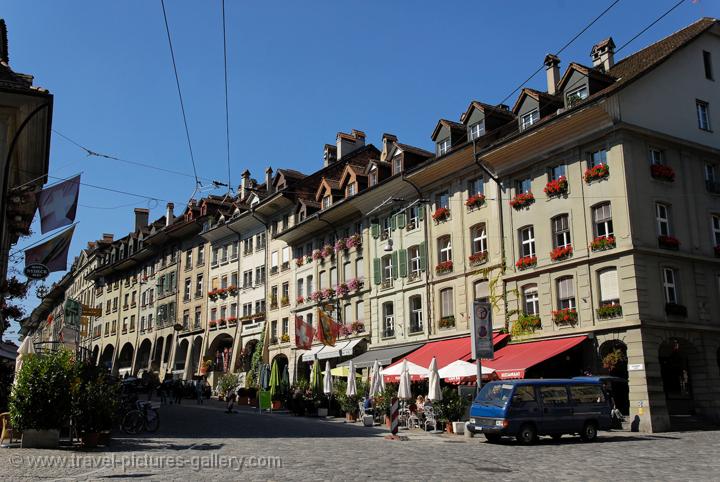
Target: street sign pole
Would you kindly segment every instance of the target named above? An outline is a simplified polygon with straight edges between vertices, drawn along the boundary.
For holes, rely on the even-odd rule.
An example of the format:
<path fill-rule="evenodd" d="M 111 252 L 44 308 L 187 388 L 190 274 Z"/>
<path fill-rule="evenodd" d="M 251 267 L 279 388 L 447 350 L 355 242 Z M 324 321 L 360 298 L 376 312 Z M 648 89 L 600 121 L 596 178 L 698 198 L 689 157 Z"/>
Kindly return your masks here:
<path fill-rule="evenodd" d="M 492 359 L 494 355 L 492 324 L 492 304 L 475 300 L 473 304 L 472 330 L 471 333 L 471 350 L 472 356 L 476 361 L 476 375 L 477 379 L 476 386 L 476 391 L 478 395 L 482 386 L 482 358 Z"/>

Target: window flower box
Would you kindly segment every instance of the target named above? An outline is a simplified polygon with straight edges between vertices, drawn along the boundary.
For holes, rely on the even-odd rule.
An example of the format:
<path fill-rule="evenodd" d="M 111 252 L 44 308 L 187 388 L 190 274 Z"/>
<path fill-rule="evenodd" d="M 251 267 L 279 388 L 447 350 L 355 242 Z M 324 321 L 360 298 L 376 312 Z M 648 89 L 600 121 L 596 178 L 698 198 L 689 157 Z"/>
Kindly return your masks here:
<path fill-rule="evenodd" d="M 237 323 L 238 319 L 236 316 L 230 316 L 232 317 L 228 317 L 227 320 L 228 325 L 233 326 Z"/>
<path fill-rule="evenodd" d="M 233 296 L 237 294 L 238 292 L 238 287 L 234 285 L 231 285 L 227 288 L 227 292 L 231 295 Z"/>
<path fill-rule="evenodd" d="M 224 299 L 225 298 L 228 296 L 228 292 L 227 288 L 218 288 L 216 291 L 219 297 Z"/>
<path fill-rule="evenodd" d="M 322 298 L 322 293 L 319 291 L 315 291 L 311 293 L 310 298 L 312 301 L 317 302 L 321 300 Z"/>
<path fill-rule="evenodd" d="M 212 291 L 208 291 L 208 296 L 210 300 L 215 301 L 218 299 L 219 295 L 217 291 L 218 290 L 210 290 Z"/>
<path fill-rule="evenodd" d="M 680 242 L 676 237 L 662 235 L 658 237 L 659 247 L 665 249 L 676 250 L 680 247 Z"/>
<path fill-rule="evenodd" d="M 211 329 L 216 328 L 217 324 L 217 321 L 215 320 L 210 320 L 208 324 Z"/>
<path fill-rule="evenodd" d="M 675 303 L 666 303 L 665 308 L 666 314 L 668 315 L 682 317 L 687 317 L 687 308 L 683 305 Z"/>
<path fill-rule="evenodd" d="M 606 164 L 599 164 L 585 170 L 584 175 L 584 179 L 586 183 L 590 183 L 596 180 L 606 179 L 609 175 L 609 166 Z"/>
<path fill-rule="evenodd" d="M 334 252 L 334 248 L 332 245 L 328 244 L 322 248 L 322 253 L 324 258 L 330 257 L 332 256 Z"/>
<path fill-rule="evenodd" d="M 304 303 L 305 302 L 305 298 L 302 296 L 298 296 L 296 299 L 296 304 L 298 304 L 299 305 Z"/>
<path fill-rule="evenodd" d="M 221 329 L 222 328 L 227 326 L 227 320 L 222 318 L 218 320 L 218 325 Z"/>
<path fill-rule="evenodd" d="M 322 290 L 322 299 L 329 299 L 335 296 L 335 290 L 331 288 L 327 288 Z"/>
<path fill-rule="evenodd" d="M 557 324 L 569 324 L 573 325 L 577 323 L 577 317 L 578 317 L 576 309 L 572 308 L 561 309 L 552 311 L 552 317 L 553 321 Z"/>
<path fill-rule="evenodd" d="M 558 247 L 554 249 L 550 252 L 550 256 L 553 261 L 559 261 L 571 257 L 573 253 L 572 245 L 568 245 L 563 247 Z"/>
<path fill-rule="evenodd" d="M 485 204 L 486 198 L 484 194 L 476 194 L 469 196 L 465 203 L 466 207 L 470 210 L 478 208 Z"/>
<path fill-rule="evenodd" d="M 527 256 L 520 258 L 516 263 L 516 268 L 522 270 L 535 266 L 537 263 L 537 257 L 535 256 Z"/>
<path fill-rule="evenodd" d="M 442 207 L 438 207 L 432 215 L 433 220 L 437 223 L 443 222 L 447 220 L 449 218 L 450 214 L 450 210 L 448 208 Z"/>
<path fill-rule="evenodd" d="M 674 182 L 675 177 L 675 173 L 673 169 L 669 166 L 660 164 L 652 164 L 650 170 L 651 168 L 651 176 L 655 179 L 670 182 Z"/>
<path fill-rule="evenodd" d="M 365 326 L 363 321 L 358 320 L 351 323 L 351 331 L 356 334 L 361 333 L 365 331 Z"/>
<path fill-rule="evenodd" d="M 270 344 L 273 345 L 279 344 L 278 343 L 279 341 L 277 336 L 272 336 L 270 339 Z"/>
<path fill-rule="evenodd" d="M 303 256 L 301 256 L 295 259 L 295 263 L 297 267 L 303 266 L 305 262 L 305 257 Z"/>
<path fill-rule="evenodd" d="M 334 251 L 337 253 L 343 250 L 347 250 L 347 240 L 344 238 L 340 238 L 335 242 L 334 247 Z"/>
<path fill-rule="evenodd" d="M 346 283 L 342 283 L 338 285 L 337 284 L 335 291 L 335 292 L 338 297 L 342 297 L 346 296 L 349 292 L 349 288 L 347 284 Z"/>
<path fill-rule="evenodd" d="M 356 291 L 362 288 L 363 284 L 362 280 L 359 278 L 353 278 L 349 280 L 348 279 L 347 286 L 350 291 Z"/>
<path fill-rule="evenodd" d="M 515 195 L 509 202 L 510 206 L 515 209 L 518 210 L 528 207 L 536 201 L 532 192 L 528 192 L 526 193 L 520 193 Z"/>
<path fill-rule="evenodd" d="M 517 320 L 513 323 L 512 334 L 514 336 L 534 333 L 535 330 L 542 328 L 541 318 L 537 315 L 520 314 Z"/>
<path fill-rule="evenodd" d="M 560 176 L 558 179 L 549 181 L 546 185 L 544 189 L 545 194 L 549 197 L 555 197 L 563 195 L 567 193 L 568 185 L 567 180 L 565 176 Z"/>
<path fill-rule="evenodd" d="M 453 269 L 453 262 L 451 261 L 445 261 L 437 264 L 435 270 L 437 275 L 438 274 L 443 274 L 451 272 Z"/>
<path fill-rule="evenodd" d="M 283 334 L 282 335 L 280 341 L 284 343 L 288 343 L 290 340 L 289 334 L 285 333 Z"/>
<path fill-rule="evenodd" d="M 315 249 L 312 253 L 312 259 L 318 261 L 318 260 L 322 260 L 324 257 L 323 252 L 319 249 Z"/>
<path fill-rule="evenodd" d="M 590 247 L 592 251 L 602 251 L 612 249 L 616 247 L 616 240 L 614 236 L 598 236 L 591 242 Z"/>
<path fill-rule="evenodd" d="M 487 261 L 487 257 L 488 255 L 487 251 L 485 251 L 476 253 L 470 255 L 468 259 L 471 266 L 476 266 L 484 263 Z"/>
<path fill-rule="evenodd" d="M 278 300 L 276 297 L 272 297 L 270 303 L 270 308 L 273 309 L 277 309 L 278 307 Z"/>
<path fill-rule="evenodd" d="M 282 296 L 280 302 L 281 306 L 283 306 L 284 307 L 289 305 L 289 298 L 286 296 Z"/>
<path fill-rule="evenodd" d="M 439 327 L 442 328 L 451 328 L 455 326 L 455 317 L 451 315 L 452 316 L 449 316 L 441 317 L 439 321 Z"/>
<path fill-rule="evenodd" d="M 622 316 L 622 306 L 619 304 L 605 304 L 596 309 L 596 313 L 599 319 L 603 319 L 616 318 Z"/>
<path fill-rule="evenodd" d="M 362 245 L 362 238 L 360 234 L 354 234 L 348 238 L 347 239 L 346 244 L 347 248 L 351 248 L 354 247 L 359 249 Z"/>

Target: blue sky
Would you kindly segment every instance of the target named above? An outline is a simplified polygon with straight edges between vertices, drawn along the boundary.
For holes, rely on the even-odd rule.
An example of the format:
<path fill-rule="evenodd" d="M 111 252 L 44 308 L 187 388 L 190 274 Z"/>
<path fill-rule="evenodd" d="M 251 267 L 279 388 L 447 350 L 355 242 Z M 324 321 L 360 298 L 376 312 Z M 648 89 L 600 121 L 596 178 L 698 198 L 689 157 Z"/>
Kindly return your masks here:
<path fill-rule="evenodd" d="M 371 1 L 249 2 L 226 0 L 232 182 L 236 185 L 244 168 L 260 180 L 266 167 L 290 167 L 310 172 L 321 166 L 323 144 L 334 142 L 336 133 L 356 128 L 367 132 L 369 142 L 379 145 L 383 131 L 397 135 L 401 141 L 432 150 L 430 135 L 439 117 L 457 120 L 472 99 L 497 104 L 541 64 L 546 53 L 556 51 L 612 2 L 553 0 L 542 2 L 501 0 L 483 1 Z M 53 128 L 95 151 L 186 173 L 192 173 L 159 0 L 91 1 L 7 0 L 1 14 L 8 24 L 11 66 L 17 71 L 34 75 L 36 84 L 48 88 L 55 96 Z M 199 176 L 227 181 L 221 15 L 220 0 L 165 0 Z M 106 231 L 120 237 L 133 227 L 133 207 L 151 207 L 151 218 L 162 216 L 166 199 L 182 206 L 193 192 L 194 179 L 84 155 L 81 150 L 54 134 L 50 162 L 50 175 L 65 177 L 82 171 L 83 182 L 160 198 L 157 202 L 82 186 L 72 255 Z M 676 0 L 623 0 L 561 54 L 563 70 L 572 60 L 589 65 L 591 45 L 611 35 L 619 47 L 676 2 Z M 623 51 L 620 58 L 704 16 L 720 17 L 720 5 L 709 0 L 687 1 Z M 527 85 L 545 89 L 543 71 Z M 18 248 L 40 238 L 35 236 L 20 241 Z"/>

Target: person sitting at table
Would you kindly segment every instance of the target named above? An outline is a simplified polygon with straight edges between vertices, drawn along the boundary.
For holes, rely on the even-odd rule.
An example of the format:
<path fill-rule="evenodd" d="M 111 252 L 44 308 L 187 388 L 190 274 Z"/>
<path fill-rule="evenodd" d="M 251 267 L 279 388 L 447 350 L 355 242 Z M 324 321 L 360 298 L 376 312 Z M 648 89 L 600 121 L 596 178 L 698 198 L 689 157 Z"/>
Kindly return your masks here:
<path fill-rule="evenodd" d="M 372 414 L 373 412 L 373 401 L 372 397 L 368 396 L 369 397 L 365 397 L 364 406 L 364 410 L 366 414 Z"/>
<path fill-rule="evenodd" d="M 425 397 L 424 399 L 423 395 L 418 395 L 418 397 L 416 399 L 416 408 L 418 412 L 422 412 L 425 402 Z"/>

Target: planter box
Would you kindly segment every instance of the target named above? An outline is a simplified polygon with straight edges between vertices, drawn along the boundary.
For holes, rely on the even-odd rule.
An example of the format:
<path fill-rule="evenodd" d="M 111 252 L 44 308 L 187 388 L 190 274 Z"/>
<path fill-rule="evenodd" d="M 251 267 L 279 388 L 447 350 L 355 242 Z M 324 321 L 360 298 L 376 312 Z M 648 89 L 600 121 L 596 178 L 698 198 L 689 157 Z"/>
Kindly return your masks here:
<path fill-rule="evenodd" d="M 374 419 L 372 415 L 364 415 L 362 421 L 364 426 L 369 427 L 375 426 L 374 425 Z"/>
<path fill-rule="evenodd" d="M 51 449 L 58 448 L 59 444 L 59 438 L 60 434 L 59 430 L 44 430 L 26 429 L 23 433 L 21 441 L 21 448 L 44 448 Z"/>
<path fill-rule="evenodd" d="M 464 430 L 465 422 L 452 422 L 453 432 L 456 434 L 460 435 L 464 433 Z"/>

